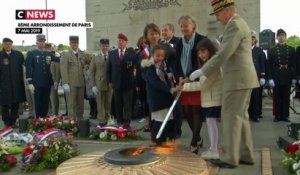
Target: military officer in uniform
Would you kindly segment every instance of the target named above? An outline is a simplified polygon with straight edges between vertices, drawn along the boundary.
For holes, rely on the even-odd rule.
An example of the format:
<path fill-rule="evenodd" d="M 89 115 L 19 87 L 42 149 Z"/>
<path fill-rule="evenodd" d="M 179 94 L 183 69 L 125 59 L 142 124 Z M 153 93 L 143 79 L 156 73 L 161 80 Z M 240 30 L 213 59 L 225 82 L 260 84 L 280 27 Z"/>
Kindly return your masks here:
<path fill-rule="evenodd" d="M 132 103 L 134 83 L 134 75 L 133 73 L 136 60 L 135 52 L 133 48 L 126 48 L 128 40 L 127 36 L 122 33 L 118 33 L 118 48 L 113 50 L 109 52 L 107 68 L 107 74 L 109 85 L 113 89 L 114 97 L 115 108 L 117 117 L 117 122 L 121 124 L 130 124 L 132 113 Z"/>
<path fill-rule="evenodd" d="M 19 103 L 23 103 L 26 99 L 25 96 L 25 92 L 23 72 L 24 57 L 23 54 L 18 51 L 12 50 L 12 45 L 13 41 L 8 38 L 3 38 L 3 49 L 0 53 L 0 99 L 2 115 L 2 120 L 6 126 L 14 126 L 17 118 L 19 117 L 18 109 L 19 107 Z"/>
<path fill-rule="evenodd" d="M 60 80 L 61 75 L 60 74 L 60 64 L 57 62 L 51 62 L 50 69 L 52 76 L 52 78 L 54 82 L 53 86 L 51 87 L 50 96 L 50 105 L 51 109 L 50 111 L 52 115 L 58 115 L 59 107 L 58 87 Z M 46 43 L 45 50 L 50 53 L 58 59 L 59 59 L 59 54 L 57 53 L 56 55 L 55 51 L 52 51 L 52 46 L 50 43 Z"/>
<path fill-rule="evenodd" d="M 107 75 L 107 70 L 106 72 L 108 59 L 109 44 L 109 40 L 107 39 L 100 39 L 100 53 L 96 54 L 92 58 L 90 69 L 91 75 L 91 80 L 93 87 L 92 89 L 94 94 L 96 95 L 96 101 L 98 114 L 97 118 L 100 120 L 100 124 L 105 124 L 110 116 L 111 103 L 112 97 L 112 91 L 111 87 L 108 86 Z"/>
<path fill-rule="evenodd" d="M 59 59 L 55 57 L 50 53 L 45 51 L 45 35 L 40 34 L 36 36 L 37 41 L 36 43 L 38 48 L 30 52 L 28 52 L 26 60 L 26 78 L 29 84 L 29 88 L 34 90 L 34 95 L 35 107 L 36 117 L 46 117 L 48 112 L 50 92 L 53 81 L 50 69 L 51 62 L 54 61 L 59 62 Z"/>
<path fill-rule="evenodd" d="M 252 55 L 253 61 L 256 71 L 257 75 L 260 85 L 260 87 L 254 88 L 252 91 L 251 95 L 249 108 L 248 110 L 250 119 L 251 119 L 255 122 L 259 122 L 261 114 L 262 114 L 262 91 L 266 81 L 265 78 L 265 66 L 266 58 L 265 54 L 262 49 L 256 46 L 257 41 L 256 36 L 256 32 L 254 31 L 251 32 L 252 38 Z"/>
<path fill-rule="evenodd" d="M 290 98 L 291 84 L 296 85 L 296 74 L 295 67 L 296 69 L 295 49 L 292 47 L 286 44 L 286 32 L 282 29 L 277 30 L 277 38 L 278 42 L 268 53 L 269 75 L 269 84 L 273 89 L 274 100 L 275 114 L 274 122 L 282 121 L 289 122 L 289 112 Z"/>
<path fill-rule="evenodd" d="M 85 85 L 84 80 L 84 74 L 83 70 L 84 66 L 84 59 L 85 53 L 79 49 L 78 44 L 79 46 L 79 37 L 77 36 L 71 36 L 69 37 L 70 43 L 70 47 L 68 51 L 62 53 L 60 64 L 61 75 L 62 81 L 62 86 L 67 96 L 68 116 L 76 117 L 80 119 L 81 118 L 83 118 L 84 108 L 84 89 Z"/>

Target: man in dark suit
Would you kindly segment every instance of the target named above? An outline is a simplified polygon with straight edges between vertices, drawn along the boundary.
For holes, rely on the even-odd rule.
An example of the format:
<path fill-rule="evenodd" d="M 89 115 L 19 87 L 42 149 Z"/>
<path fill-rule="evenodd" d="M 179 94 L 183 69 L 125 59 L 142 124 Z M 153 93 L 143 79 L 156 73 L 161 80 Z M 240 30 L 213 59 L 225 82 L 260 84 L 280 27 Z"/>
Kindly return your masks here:
<path fill-rule="evenodd" d="M 252 55 L 253 61 L 256 71 L 257 75 L 260 85 L 261 86 L 253 89 L 251 94 L 250 103 L 248 111 L 249 113 L 249 117 L 255 122 L 259 122 L 260 117 L 262 113 L 262 91 L 266 81 L 265 72 L 265 66 L 266 58 L 265 54 L 262 49 L 256 46 L 257 41 L 256 36 L 256 32 L 254 31 L 251 32 L 252 38 Z"/>
<path fill-rule="evenodd" d="M 268 54 L 269 74 L 269 85 L 273 88 L 275 111 L 275 115 L 274 122 L 282 121 L 289 122 L 289 112 L 290 98 L 291 84 L 295 85 L 297 81 L 296 80 L 296 70 L 295 72 L 296 67 L 295 50 L 294 48 L 286 44 L 286 32 L 282 29 L 277 30 L 277 37 L 278 43 L 272 48 L 270 50 Z"/>
<path fill-rule="evenodd" d="M 174 48 L 176 48 L 176 43 L 179 39 L 178 37 L 174 36 L 175 32 L 174 25 L 169 23 L 168 23 L 164 25 L 163 24 L 162 30 L 162 34 L 163 38 L 162 43 L 168 43 Z"/>
<path fill-rule="evenodd" d="M 133 73 L 135 62 L 136 62 L 135 57 L 135 52 L 133 48 L 126 48 L 128 40 L 127 36 L 122 33 L 118 33 L 118 48 L 113 50 L 109 52 L 108 56 L 107 71 L 107 78 L 109 85 L 113 90 L 114 95 L 113 95 L 115 106 L 117 121 L 120 124 L 130 124 L 130 120 L 132 115 L 132 103 L 134 83 L 134 77 Z"/>
<path fill-rule="evenodd" d="M 30 52 L 28 52 L 26 60 L 26 78 L 29 84 L 29 88 L 34 90 L 34 95 L 35 107 L 36 117 L 45 117 L 47 116 L 50 98 L 50 94 L 51 86 L 53 85 L 53 81 L 50 69 L 51 61 L 54 61 L 59 62 L 59 59 L 49 52 L 45 52 L 45 35 L 40 34 L 36 36 L 37 41 L 36 43 L 38 48 Z"/>
<path fill-rule="evenodd" d="M 8 38 L 3 38 L 3 49 L 0 53 L 0 81 L 1 79 L 0 86 L 0 101 L 2 109 L 2 120 L 6 126 L 14 126 L 17 118 L 19 117 L 18 109 L 20 104 L 26 100 L 25 93 L 24 81 L 23 76 L 23 72 L 24 56 L 18 51 L 12 50 L 12 45 L 13 41 Z"/>

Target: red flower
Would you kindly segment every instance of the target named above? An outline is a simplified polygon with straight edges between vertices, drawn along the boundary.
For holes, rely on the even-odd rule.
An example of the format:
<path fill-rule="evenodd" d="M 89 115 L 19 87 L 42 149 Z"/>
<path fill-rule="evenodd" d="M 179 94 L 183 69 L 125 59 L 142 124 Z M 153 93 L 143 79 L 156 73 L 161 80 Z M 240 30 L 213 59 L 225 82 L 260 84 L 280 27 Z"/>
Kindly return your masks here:
<path fill-rule="evenodd" d="M 51 121 L 47 120 L 45 123 L 45 126 L 50 127 L 51 127 Z"/>
<path fill-rule="evenodd" d="M 291 144 L 290 146 L 289 144 L 288 151 L 287 149 L 288 153 L 292 153 L 292 154 L 299 150 L 299 145 L 297 144 Z"/>
<path fill-rule="evenodd" d="M 30 146 L 27 146 L 23 151 L 23 155 L 25 156 L 31 154 L 33 150 Z"/>
<path fill-rule="evenodd" d="M 126 132 L 117 132 L 117 134 L 118 138 L 122 138 L 121 139 L 125 137 L 126 136 Z"/>
<path fill-rule="evenodd" d="M 10 166 L 15 166 L 17 162 L 17 158 L 16 160 L 15 156 L 11 155 L 8 155 L 6 161 L 7 159 L 8 164 L 12 165 Z"/>
<path fill-rule="evenodd" d="M 136 131 L 132 130 L 131 131 L 131 135 L 132 137 L 136 137 Z"/>

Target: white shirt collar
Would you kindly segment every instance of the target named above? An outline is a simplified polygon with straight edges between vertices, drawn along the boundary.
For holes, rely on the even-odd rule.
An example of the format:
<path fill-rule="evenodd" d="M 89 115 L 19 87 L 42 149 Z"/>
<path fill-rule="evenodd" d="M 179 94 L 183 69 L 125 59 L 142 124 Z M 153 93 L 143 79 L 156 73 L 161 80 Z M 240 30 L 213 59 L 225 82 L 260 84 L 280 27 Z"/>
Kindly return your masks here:
<path fill-rule="evenodd" d="M 72 52 L 75 54 L 79 53 L 78 52 L 78 50 L 73 50 L 72 48 Z"/>
<path fill-rule="evenodd" d="M 123 48 L 123 53 L 125 53 L 126 49 L 127 48 Z M 122 51 L 120 50 L 122 49 L 118 48 L 119 53 Z"/>

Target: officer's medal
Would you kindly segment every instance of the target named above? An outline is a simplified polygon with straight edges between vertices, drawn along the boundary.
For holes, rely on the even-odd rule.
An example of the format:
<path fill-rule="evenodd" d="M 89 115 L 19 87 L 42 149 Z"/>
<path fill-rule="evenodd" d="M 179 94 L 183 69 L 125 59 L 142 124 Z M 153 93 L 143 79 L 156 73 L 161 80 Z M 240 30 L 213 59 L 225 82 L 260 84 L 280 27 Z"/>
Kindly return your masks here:
<path fill-rule="evenodd" d="M 131 68 L 132 66 L 132 61 L 128 61 L 127 64 L 127 68 Z"/>
<path fill-rule="evenodd" d="M 41 56 L 36 56 L 37 60 L 37 63 L 39 63 L 39 57 Z"/>
<path fill-rule="evenodd" d="M 8 58 L 4 58 L 3 61 L 3 62 L 4 65 L 8 65 L 9 63 L 9 59 Z"/>
<path fill-rule="evenodd" d="M 46 56 L 46 63 L 49 64 L 51 63 L 51 56 Z"/>

